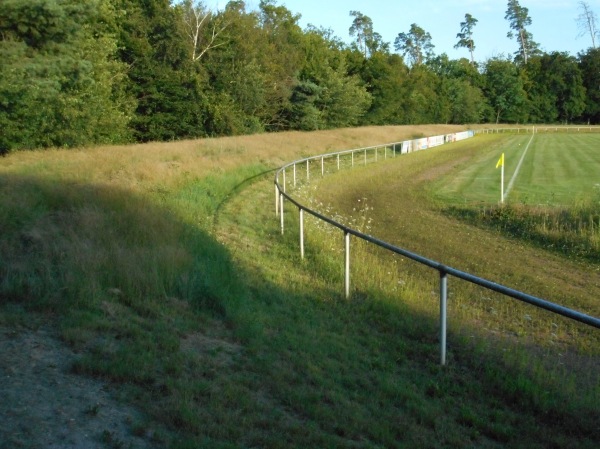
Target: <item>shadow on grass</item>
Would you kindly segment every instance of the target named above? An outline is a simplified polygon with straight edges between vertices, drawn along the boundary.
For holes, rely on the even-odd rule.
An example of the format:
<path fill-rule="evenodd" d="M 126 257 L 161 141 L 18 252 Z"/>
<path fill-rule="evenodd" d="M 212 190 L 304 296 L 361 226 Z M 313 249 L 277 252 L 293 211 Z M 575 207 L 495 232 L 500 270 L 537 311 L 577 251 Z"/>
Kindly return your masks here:
<path fill-rule="evenodd" d="M 166 432 L 158 444 L 180 447 L 458 447 L 501 445 L 556 444 L 575 441 L 593 448 L 597 440 L 594 425 L 551 407 L 539 418 L 540 407 L 535 403 L 536 386 L 521 376 L 510 396 L 499 366 L 466 361 L 444 369 L 437 364 L 437 331 L 435 320 L 398 303 L 394 298 L 364 292 L 351 301 L 343 300 L 331 285 L 313 289 L 291 275 L 288 282 L 273 282 L 262 271 L 235 263 L 228 249 L 173 210 L 154 202 L 153 198 L 110 186 L 72 183 L 33 177 L 2 175 L 0 179 L 0 319 L 6 323 L 25 325 L 51 319 L 65 340 L 82 354 L 73 369 L 79 373 L 103 377 L 124 387 L 128 399 L 146 411 L 149 421 L 135 424 L 140 435 L 157 426 Z M 274 244 L 283 262 L 281 268 L 291 270 L 296 263 L 290 241 Z M 272 225 L 260 223 L 271 238 L 279 233 L 276 221 Z M 540 438 L 539 427 L 549 425 L 553 428 Z"/>

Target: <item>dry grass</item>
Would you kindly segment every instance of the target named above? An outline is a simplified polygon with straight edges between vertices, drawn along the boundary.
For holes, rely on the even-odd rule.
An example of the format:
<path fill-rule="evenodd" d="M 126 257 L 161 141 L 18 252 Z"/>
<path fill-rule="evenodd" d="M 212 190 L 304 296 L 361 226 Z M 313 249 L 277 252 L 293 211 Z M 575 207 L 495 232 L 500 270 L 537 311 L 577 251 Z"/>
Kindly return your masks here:
<path fill-rule="evenodd" d="M 184 177 L 201 177 L 211 172 L 224 172 L 236 167 L 260 163 L 274 167 L 282 164 L 300 155 L 311 155 L 330 150 L 339 150 L 403 140 L 412 137 L 439 134 L 465 129 L 464 127 L 449 125 L 367 127 L 315 132 L 291 132 L 169 142 L 121 146 L 102 146 L 77 150 L 57 149 L 41 151 L 17 152 L 2 158 L 0 165 L 0 172 L 26 171 L 37 176 L 42 176 L 93 183 L 108 184 L 135 190 L 142 190 L 158 186 L 167 187 L 176 185 Z"/>

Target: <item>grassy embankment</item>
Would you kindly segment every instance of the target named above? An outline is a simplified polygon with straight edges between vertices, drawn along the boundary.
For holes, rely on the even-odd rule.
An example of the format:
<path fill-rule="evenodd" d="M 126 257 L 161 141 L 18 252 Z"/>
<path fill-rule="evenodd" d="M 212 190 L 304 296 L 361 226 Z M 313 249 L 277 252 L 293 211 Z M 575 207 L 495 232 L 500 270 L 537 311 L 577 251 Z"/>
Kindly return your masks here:
<path fill-rule="evenodd" d="M 298 133 L 75 151 L 31 152 L 11 155 L 0 161 L 0 254 L 0 324 L 17 327 L 52 325 L 82 356 L 73 369 L 83 374 L 99 376 L 122 386 L 126 398 L 147 412 L 147 421 L 133 423 L 134 432 L 145 435 L 150 428 L 157 444 L 175 447 L 470 447 L 574 445 L 596 447 L 597 412 L 584 397 L 567 401 L 553 383 L 564 377 L 541 380 L 490 351 L 475 355 L 461 349 L 475 346 L 456 337 L 449 368 L 437 366 L 435 314 L 423 298 L 433 303 L 434 280 L 425 286 L 417 274 L 392 279 L 392 291 L 370 283 L 358 289 L 350 302 L 341 297 L 337 257 L 324 249 L 332 239 L 314 234 L 305 264 L 298 262 L 296 236 L 289 231 L 282 240 L 274 214 L 271 175 L 261 175 L 283 162 L 303 155 L 445 132 L 435 128 L 374 128 L 305 134 Z M 403 188 L 413 200 L 411 217 L 441 215 L 434 209 L 416 207 L 423 199 L 416 186 Z M 562 348 L 574 328 L 558 323 L 557 342 Z M 521 335 L 537 334 L 535 312 L 530 326 Z M 375 272 L 389 269 L 373 258 Z M 290 213 L 288 226 L 293 230 L 294 220 Z M 426 173 L 428 161 L 419 168 Z"/>

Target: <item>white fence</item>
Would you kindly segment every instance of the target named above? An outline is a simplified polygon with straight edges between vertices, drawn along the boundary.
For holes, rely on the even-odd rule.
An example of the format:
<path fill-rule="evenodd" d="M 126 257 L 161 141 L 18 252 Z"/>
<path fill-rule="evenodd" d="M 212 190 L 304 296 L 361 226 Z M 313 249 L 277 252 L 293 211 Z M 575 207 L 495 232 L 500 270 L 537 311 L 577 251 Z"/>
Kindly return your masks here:
<path fill-rule="evenodd" d="M 480 129 L 475 131 L 476 135 L 481 133 L 488 134 L 513 133 L 557 133 L 561 132 L 568 133 L 600 133 L 600 126 L 546 126 L 534 125 L 536 126 L 506 127 L 500 127 Z"/>
<path fill-rule="evenodd" d="M 440 279 L 440 321 L 439 325 L 440 351 L 440 365 L 446 365 L 446 326 L 448 287 L 448 275 L 458 278 L 504 295 L 600 329 L 600 319 L 559 305 L 453 268 L 398 247 L 353 229 L 303 205 L 286 192 L 288 171 L 293 172 L 293 186 L 296 187 L 298 166 L 306 168 L 306 179 L 309 180 L 311 175 L 311 163 L 320 162 L 320 175 L 325 176 L 324 163 L 325 159 L 335 159 L 337 170 L 340 170 L 340 157 L 350 155 L 351 167 L 355 165 L 356 154 L 363 154 L 364 165 L 367 163 L 369 153 L 373 154 L 372 161 L 378 161 L 382 152 L 384 160 L 390 157 L 395 157 L 398 151 L 402 154 L 418 151 L 471 137 L 475 134 L 472 130 L 464 132 L 398 142 L 358 149 L 324 154 L 295 161 L 285 165 L 275 172 L 275 210 L 280 219 L 281 232 L 284 233 L 284 209 L 286 200 L 299 209 L 299 225 L 300 257 L 304 258 L 304 212 L 341 230 L 344 234 L 344 290 L 346 298 L 350 296 L 351 257 L 350 238 L 353 236 L 424 265 L 438 271 Z M 529 132 L 539 132 L 539 128 L 508 128 L 512 132 L 523 132 L 529 129 Z M 508 132 L 508 129 L 495 129 L 488 132 Z M 594 129 L 600 131 L 600 127 Z"/>

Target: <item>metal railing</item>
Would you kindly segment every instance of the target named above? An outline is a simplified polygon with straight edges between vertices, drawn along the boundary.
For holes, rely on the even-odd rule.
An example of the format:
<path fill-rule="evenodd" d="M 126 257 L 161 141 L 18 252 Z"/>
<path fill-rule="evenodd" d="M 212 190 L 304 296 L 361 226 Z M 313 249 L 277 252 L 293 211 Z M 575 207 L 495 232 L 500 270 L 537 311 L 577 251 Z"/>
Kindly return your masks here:
<path fill-rule="evenodd" d="M 599 329 L 600 329 L 600 319 L 488 280 L 451 267 L 398 247 L 370 235 L 363 233 L 309 208 L 290 196 L 286 191 L 286 173 L 289 168 L 293 171 L 293 187 L 297 182 L 297 166 L 306 166 L 306 179 L 310 180 L 310 163 L 316 161 L 320 161 L 321 176 L 325 176 L 324 163 L 325 159 L 337 158 L 337 169 L 340 170 L 340 156 L 351 155 L 351 166 L 355 165 L 355 154 L 364 153 L 364 164 L 367 164 L 367 156 L 369 151 L 373 152 L 377 162 L 379 150 L 384 149 L 384 159 L 388 158 L 388 150 L 391 150 L 390 157 L 395 157 L 398 146 L 402 147 L 405 141 L 388 144 L 330 153 L 304 158 L 285 165 L 278 169 L 275 176 L 275 204 L 276 214 L 280 219 L 281 234 L 284 233 L 284 205 L 285 199 L 299 210 L 299 227 L 300 255 L 304 260 L 304 212 L 341 230 L 344 235 L 344 291 L 346 298 L 350 298 L 350 235 L 389 251 L 407 258 L 438 271 L 440 279 L 439 290 L 439 314 L 440 365 L 446 365 L 448 275 L 452 276 L 518 300 Z"/>
<path fill-rule="evenodd" d="M 571 125 L 554 126 L 544 125 L 536 125 L 534 126 L 499 127 L 491 128 L 485 128 L 473 131 L 477 134 L 481 133 L 486 134 L 515 133 L 546 133 L 567 132 L 565 133 L 582 132 L 589 133 L 600 132 L 600 126 L 582 125 L 575 126 Z"/>

